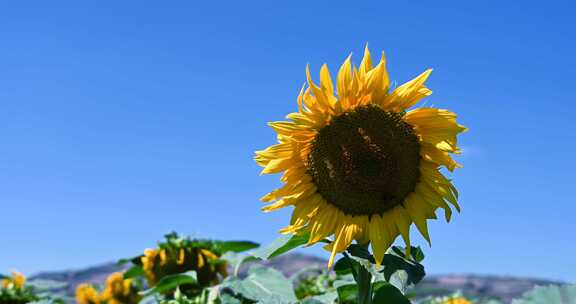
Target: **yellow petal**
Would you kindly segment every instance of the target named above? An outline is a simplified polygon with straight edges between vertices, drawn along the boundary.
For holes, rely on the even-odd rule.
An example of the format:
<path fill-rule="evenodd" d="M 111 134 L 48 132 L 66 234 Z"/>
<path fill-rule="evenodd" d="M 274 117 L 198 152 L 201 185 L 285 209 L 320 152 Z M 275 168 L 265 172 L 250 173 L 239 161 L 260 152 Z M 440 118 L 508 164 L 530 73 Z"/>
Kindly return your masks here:
<path fill-rule="evenodd" d="M 353 217 L 352 218 L 353 222 L 358 226 L 358 230 L 355 235 L 355 240 L 360 244 L 365 244 L 369 243 L 370 239 L 368 232 L 368 225 L 369 223 L 368 216 L 355 216 Z"/>
<path fill-rule="evenodd" d="M 432 72 L 432 68 L 427 70 L 410 81 L 396 88 L 390 95 L 387 102 L 387 107 L 388 107 L 397 111 L 402 111 L 412 106 L 418 102 L 422 98 L 431 94 L 430 90 L 423 86 L 424 83 Z"/>
<path fill-rule="evenodd" d="M 368 72 L 365 78 L 365 90 L 370 93 L 372 102 L 381 106 L 384 106 L 384 101 L 386 100 L 386 96 L 388 92 L 389 83 L 389 79 L 388 74 L 386 70 L 386 65 L 385 56 L 382 52 L 382 57 L 380 62 L 375 68 Z"/>
<path fill-rule="evenodd" d="M 198 252 L 197 255 L 197 262 L 198 268 L 202 268 L 205 264 L 205 260 L 203 254 L 202 256 L 201 252 Z"/>
<path fill-rule="evenodd" d="M 166 250 L 165 249 L 161 249 L 159 253 L 160 259 L 160 263 L 161 265 L 165 265 L 167 262 L 168 261 L 167 258 Z"/>
<path fill-rule="evenodd" d="M 355 235 L 358 231 L 358 226 L 353 223 L 349 216 L 346 216 L 348 220 L 344 220 L 349 224 L 342 224 L 334 240 L 331 254 L 328 263 L 328 268 L 331 268 L 334 262 L 335 257 L 337 253 L 344 251 L 351 243 Z"/>
<path fill-rule="evenodd" d="M 352 81 L 351 58 L 352 55 L 350 54 L 345 61 L 339 70 L 337 80 L 337 85 L 338 97 L 341 99 L 345 98 L 349 95 L 350 91 L 350 86 Z"/>
<path fill-rule="evenodd" d="M 390 247 L 391 241 L 388 232 L 385 228 L 385 225 L 380 215 L 373 215 L 370 220 L 369 227 L 369 236 L 371 241 L 371 245 L 372 249 L 377 265 L 380 266 L 383 259 L 386 251 Z"/>
<path fill-rule="evenodd" d="M 337 222 L 338 224 L 341 220 L 341 213 L 340 211 L 324 202 L 322 202 L 320 208 L 318 212 L 311 220 L 311 226 L 310 237 L 307 245 L 311 245 L 317 242 L 334 233 Z"/>
<path fill-rule="evenodd" d="M 185 258 L 185 250 L 181 248 L 179 251 L 179 255 L 177 260 L 177 264 L 182 265 L 180 264 L 184 264 Z"/>
<path fill-rule="evenodd" d="M 439 149 L 435 146 L 426 142 L 421 142 L 421 155 L 425 160 L 433 162 L 439 165 L 445 166 L 449 171 L 453 171 L 456 168 L 461 168 L 462 166 L 452 159 L 449 153 L 443 151 Z"/>
<path fill-rule="evenodd" d="M 290 222 L 292 226 L 303 226 L 308 223 L 310 218 L 314 216 L 318 212 L 319 206 L 319 202 L 321 198 L 319 194 L 315 194 L 305 199 L 298 201 L 292 214 L 291 220 Z"/>
<path fill-rule="evenodd" d="M 297 184 L 292 183 L 288 183 L 277 189 L 267 194 L 261 198 L 259 199 L 264 202 L 268 202 L 276 200 L 284 196 L 287 196 L 293 193 L 292 191 Z"/>
<path fill-rule="evenodd" d="M 289 206 L 293 204 L 295 202 L 290 200 L 285 199 L 281 199 L 274 203 L 261 208 L 262 211 L 265 212 L 269 212 Z"/>
<path fill-rule="evenodd" d="M 426 183 L 419 183 L 414 194 L 415 195 L 420 197 L 420 199 L 433 206 L 438 208 L 442 208 L 445 213 L 445 218 L 448 223 L 451 219 L 452 211 L 449 205 L 445 202 L 443 197 L 439 194 Z"/>
<path fill-rule="evenodd" d="M 284 171 L 293 166 L 298 162 L 298 159 L 294 158 L 285 158 L 281 159 L 275 159 L 271 160 L 261 172 L 261 174 L 267 174 L 278 173 Z"/>
<path fill-rule="evenodd" d="M 332 80 L 327 66 L 325 63 L 321 68 L 320 73 L 320 81 L 322 89 L 327 97 L 332 97 L 330 101 L 335 103 L 335 99 L 333 95 L 334 91 Z"/>
<path fill-rule="evenodd" d="M 328 97 L 323 90 L 319 87 L 315 85 L 311 78 L 309 67 L 307 64 L 306 69 L 306 75 L 308 83 L 309 88 L 311 89 L 312 93 L 316 99 L 317 103 L 324 109 L 326 110 L 330 109 L 332 105 L 331 102 Z"/>
<path fill-rule="evenodd" d="M 426 210 L 426 202 L 421 201 L 416 195 L 412 194 L 407 197 L 405 206 L 407 210 L 420 233 L 429 244 L 431 247 L 431 242 L 428 230 L 427 224 L 427 220 L 425 212 Z"/>
<path fill-rule="evenodd" d="M 431 108 L 419 108 L 407 112 L 404 118 L 406 122 L 413 126 L 417 134 L 421 137 L 422 141 L 432 144 L 438 149 L 447 152 L 458 152 L 456 135 L 467 130 L 464 126 L 460 125 L 456 122 L 456 114 L 446 110 Z"/>
<path fill-rule="evenodd" d="M 410 253 L 411 244 L 410 239 L 410 226 L 412 222 L 409 215 L 403 206 L 398 206 L 394 208 L 394 216 L 395 222 L 398 230 L 403 239 L 406 246 L 406 253 L 409 257 Z"/>
<path fill-rule="evenodd" d="M 360 65 L 359 71 L 363 78 L 372 68 L 372 63 L 371 56 L 369 51 L 368 44 L 366 44 L 363 58 Z"/>

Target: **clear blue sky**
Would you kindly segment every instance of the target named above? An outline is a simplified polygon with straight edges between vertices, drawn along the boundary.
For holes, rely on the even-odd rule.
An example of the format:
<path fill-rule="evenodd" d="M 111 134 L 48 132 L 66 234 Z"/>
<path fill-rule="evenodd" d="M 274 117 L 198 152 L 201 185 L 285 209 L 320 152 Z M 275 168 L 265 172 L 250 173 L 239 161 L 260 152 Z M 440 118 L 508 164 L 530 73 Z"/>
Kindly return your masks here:
<path fill-rule="evenodd" d="M 464 168 L 452 176 L 461 193 L 462 212 L 449 224 L 439 221 L 431 224 L 433 248 L 426 248 L 428 273 L 478 273 L 523 275 L 576 281 L 576 202 L 574 198 L 575 105 L 574 72 L 576 67 L 575 6 L 553 1 L 515 4 L 423 1 L 348 5 L 334 3 L 319 5 L 313 1 L 251 4 L 245 1 L 191 5 L 192 1 L 149 2 L 145 1 L 99 1 L 97 5 L 24 1 L 0 6 L 0 273 L 15 268 L 29 274 L 38 271 L 82 267 L 137 254 L 170 231 L 224 239 L 252 239 L 262 243 L 271 242 L 288 220 L 289 210 L 271 214 L 261 214 L 258 198 L 280 182 L 276 176 L 260 176 L 252 152 L 274 143 L 275 135 L 265 124 L 295 110 L 295 98 L 304 80 L 306 62 L 316 71 L 326 62 L 334 73 L 350 51 L 358 63 L 367 41 L 374 53 L 386 51 L 392 80 L 402 83 L 429 67 L 435 68 L 428 85 L 435 91 L 427 103 L 456 111 L 470 131 L 461 137 Z M 319 248 L 304 251 L 324 255 Z"/>

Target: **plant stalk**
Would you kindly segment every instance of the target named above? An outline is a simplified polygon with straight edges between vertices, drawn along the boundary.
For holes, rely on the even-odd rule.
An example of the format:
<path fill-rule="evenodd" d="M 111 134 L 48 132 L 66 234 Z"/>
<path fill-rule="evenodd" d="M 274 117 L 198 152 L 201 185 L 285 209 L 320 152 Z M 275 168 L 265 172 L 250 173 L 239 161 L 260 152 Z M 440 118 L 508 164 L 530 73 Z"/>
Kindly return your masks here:
<path fill-rule="evenodd" d="M 346 252 L 341 253 L 346 257 L 350 264 L 352 272 L 358 288 L 358 294 L 357 296 L 358 304 L 372 304 L 372 293 L 373 295 L 372 277 L 371 273 L 363 266 L 358 267 L 357 269 L 353 266 L 352 259 Z"/>
<path fill-rule="evenodd" d="M 358 304 L 372 304 L 372 276 L 370 272 L 364 267 L 359 267 L 357 282 L 358 288 Z"/>

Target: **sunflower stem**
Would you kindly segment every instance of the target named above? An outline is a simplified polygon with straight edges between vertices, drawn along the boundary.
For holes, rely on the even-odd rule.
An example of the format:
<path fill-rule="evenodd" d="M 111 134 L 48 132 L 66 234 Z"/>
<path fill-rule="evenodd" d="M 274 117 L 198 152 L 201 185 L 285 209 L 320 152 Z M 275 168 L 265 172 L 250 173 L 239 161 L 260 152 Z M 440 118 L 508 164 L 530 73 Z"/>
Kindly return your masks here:
<path fill-rule="evenodd" d="M 342 252 L 342 253 L 350 264 L 353 276 L 357 284 L 358 290 L 357 301 L 358 299 L 358 304 L 372 304 L 372 293 L 373 295 L 372 277 L 371 273 L 363 266 L 357 268 L 355 267 L 352 259 L 346 252 Z"/>
<path fill-rule="evenodd" d="M 370 272 L 363 266 L 359 269 L 357 282 L 358 286 L 358 304 L 372 304 L 372 276 Z"/>

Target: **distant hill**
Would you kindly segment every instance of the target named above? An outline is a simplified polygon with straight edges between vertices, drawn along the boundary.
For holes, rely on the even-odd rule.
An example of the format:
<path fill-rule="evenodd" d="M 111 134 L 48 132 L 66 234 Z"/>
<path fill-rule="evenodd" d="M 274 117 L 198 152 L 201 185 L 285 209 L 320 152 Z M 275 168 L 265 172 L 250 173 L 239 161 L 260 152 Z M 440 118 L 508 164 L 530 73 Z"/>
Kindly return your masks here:
<path fill-rule="evenodd" d="M 561 284 L 561 282 L 539 279 L 498 276 L 463 274 L 453 274 L 449 275 L 434 275 L 428 276 L 413 290 L 418 296 L 445 295 L 458 291 L 470 296 L 499 299 L 505 303 L 509 303 L 511 299 L 516 298 L 537 285 Z M 72 301 L 76 286 L 81 283 L 87 283 L 101 284 L 110 273 L 124 270 L 126 266 L 119 266 L 114 262 L 78 270 L 47 272 L 39 273 L 30 277 L 30 281 L 40 283 L 48 281 L 60 283 L 51 285 L 50 292 L 58 294 Z M 318 257 L 296 253 L 290 253 L 262 263 L 274 268 L 289 276 L 304 268 L 313 267 L 323 268 L 326 264 L 325 260 Z"/>

